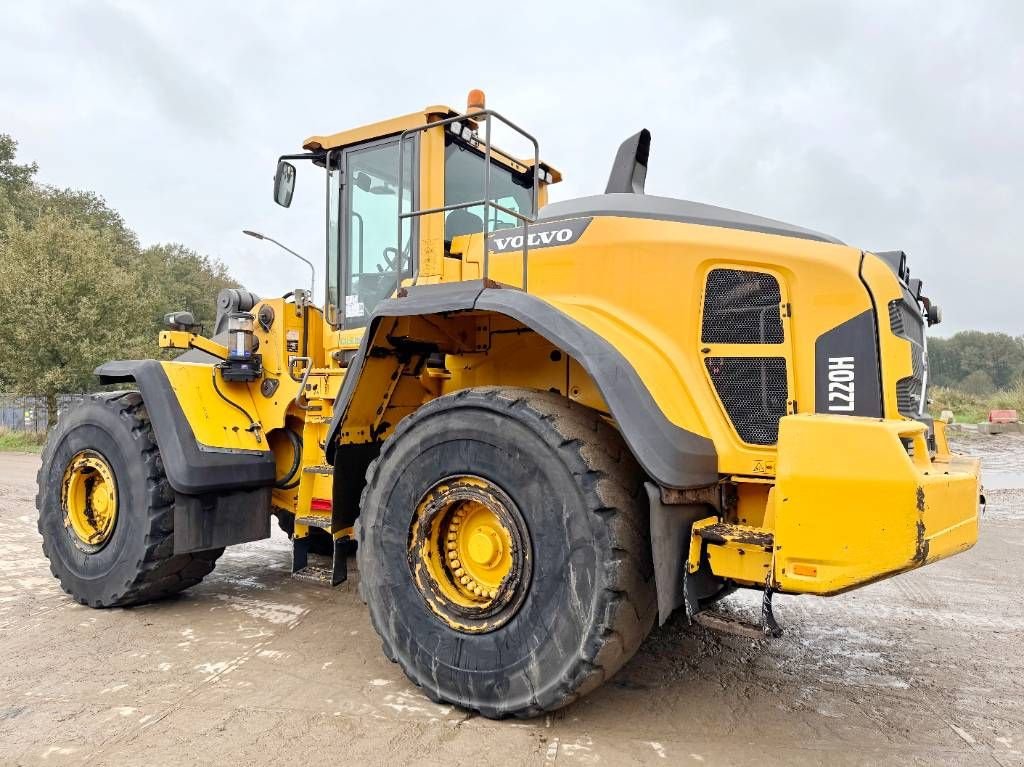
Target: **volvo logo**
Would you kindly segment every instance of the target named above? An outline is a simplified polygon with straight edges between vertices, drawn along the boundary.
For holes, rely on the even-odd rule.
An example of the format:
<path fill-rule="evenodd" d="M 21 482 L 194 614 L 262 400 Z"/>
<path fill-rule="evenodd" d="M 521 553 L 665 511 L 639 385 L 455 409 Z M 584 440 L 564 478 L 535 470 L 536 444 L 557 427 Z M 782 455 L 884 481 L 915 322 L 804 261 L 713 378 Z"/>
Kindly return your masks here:
<path fill-rule="evenodd" d="M 488 248 L 493 254 L 523 250 L 525 244 L 529 250 L 570 244 L 578 240 L 592 220 L 588 218 L 529 226 L 524 235 L 523 227 L 491 233 L 488 237 Z"/>

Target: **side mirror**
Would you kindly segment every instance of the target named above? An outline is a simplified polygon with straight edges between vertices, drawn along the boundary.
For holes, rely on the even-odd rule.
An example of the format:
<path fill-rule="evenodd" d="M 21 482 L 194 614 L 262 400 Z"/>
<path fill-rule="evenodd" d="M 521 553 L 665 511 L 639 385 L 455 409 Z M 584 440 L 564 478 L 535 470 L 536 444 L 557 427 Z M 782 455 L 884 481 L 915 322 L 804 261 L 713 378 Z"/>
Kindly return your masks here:
<path fill-rule="evenodd" d="M 296 169 L 292 164 L 279 159 L 274 179 L 274 199 L 276 203 L 286 208 L 290 206 L 294 190 L 296 174 Z"/>
<path fill-rule="evenodd" d="M 178 311 L 165 314 L 164 319 L 164 324 L 172 330 L 186 331 L 191 332 L 196 330 L 199 326 L 196 322 L 192 313 L 188 311 Z"/>

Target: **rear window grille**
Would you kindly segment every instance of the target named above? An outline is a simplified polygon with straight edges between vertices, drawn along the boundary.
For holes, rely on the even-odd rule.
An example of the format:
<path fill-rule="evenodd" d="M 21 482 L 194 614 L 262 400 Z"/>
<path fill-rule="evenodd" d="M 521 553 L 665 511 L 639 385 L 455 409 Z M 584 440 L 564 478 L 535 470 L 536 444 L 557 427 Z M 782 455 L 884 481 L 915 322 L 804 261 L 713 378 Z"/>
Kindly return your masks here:
<path fill-rule="evenodd" d="M 731 269 L 714 269 L 708 275 L 705 290 L 701 340 L 705 343 L 772 344 L 783 342 L 783 329 L 780 311 L 781 305 L 781 295 L 778 281 L 771 275 L 759 272 Z"/>
<path fill-rule="evenodd" d="M 744 442 L 751 444 L 768 445 L 778 443 L 779 420 L 787 413 L 788 392 L 786 359 L 782 357 L 716 357 L 706 358 L 705 363 L 710 378 L 737 433 Z"/>

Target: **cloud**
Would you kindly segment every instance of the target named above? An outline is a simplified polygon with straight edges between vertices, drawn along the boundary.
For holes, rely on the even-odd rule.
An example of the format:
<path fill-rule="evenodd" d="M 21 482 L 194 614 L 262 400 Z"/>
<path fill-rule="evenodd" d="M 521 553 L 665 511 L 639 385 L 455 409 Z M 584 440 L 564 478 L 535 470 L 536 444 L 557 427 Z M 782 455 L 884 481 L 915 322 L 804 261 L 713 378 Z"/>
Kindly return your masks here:
<path fill-rule="evenodd" d="M 946 310 L 945 332 L 972 327 L 1022 333 L 1016 307 L 1023 284 L 1015 233 L 1024 183 L 1024 4 L 1009 2 L 730 3 L 710 6 L 696 3 L 527 2 L 490 11 L 449 4 L 179 2 L 165 5 L 69 2 L 13 5 L 0 32 L 2 129 L 20 140 L 23 159 L 39 161 L 44 181 L 97 190 L 123 213 L 145 242 L 179 240 L 221 257 L 250 287 L 266 295 L 285 291 L 296 272 L 288 258 L 240 235 L 241 228 L 261 228 L 320 263 L 323 257 L 322 179 L 301 167 L 295 207 L 287 211 L 272 205 L 269 184 L 277 154 L 297 151 L 306 135 L 335 131 L 445 101 L 459 105 L 470 87 L 485 87 L 490 103 L 540 137 L 543 155 L 566 173 L 557 198 L 601 191 L 618 142 L 642 126 L 654 133 L 648 188 L 650 192 L 721 204 L 825 231 L 864 248 L 905 248 L 915 273 Z"/>

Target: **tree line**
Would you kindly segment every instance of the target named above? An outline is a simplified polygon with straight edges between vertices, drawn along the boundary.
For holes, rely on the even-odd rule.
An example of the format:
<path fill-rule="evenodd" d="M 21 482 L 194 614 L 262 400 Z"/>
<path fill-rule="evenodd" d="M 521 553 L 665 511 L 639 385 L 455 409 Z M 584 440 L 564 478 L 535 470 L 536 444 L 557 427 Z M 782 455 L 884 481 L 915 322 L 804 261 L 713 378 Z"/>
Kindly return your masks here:
<path fill-rule="evenodd" d="M 98 385 L 91 371 L 105 360 L 159 356 L 156 339 L 166 312 L 187 309 L 210 328 L 216 316 L 216 297 L 220 288 L 238 286 L 222 262 L 174 242 L 144 247 L 122 217 L 95 192 L 53 187 L 37 182 L 38 165 L 16 162 L 17 143 L 11 136 L 0 133 L 0 392 L 46 396 L 50 418 L 55 418 L 57 393 L 93 391 Z"/>
<path fill-rule="evenodd" d="M 949 338 L 932 338 L 928 339 L 929 372 L 930 382 L 936 385 L 959 389 L 972 395 L 985 396 L 1020 385 L 1024 376 L 1024 336 L 1015 337 L 1008 334 L 973 331 L 962 331 Z"/>
<path fill-rule="evenodd" d="M 216 313 L 215 298 L 220 289 L 237 285 L 223 263 L 175 242 L 144 247 L 120 215 L 95 192 L 52 187 L 37 182 L 37 164 L 16 162 L 17 142 L 0 132 L 0 392 L 46 396 L 52 419 L 57 394 L 93 391 L 97 385 L 91 371 L 108 359 L 159 356 L 156 340 L 165 312 L 189 309 L 199 322 L 212 326 Z M 965 330 L 949 338 L 929 338 L 930 383 L 982 396 L 1018 385 L 1024 377 L 1024 337 Z"/>

